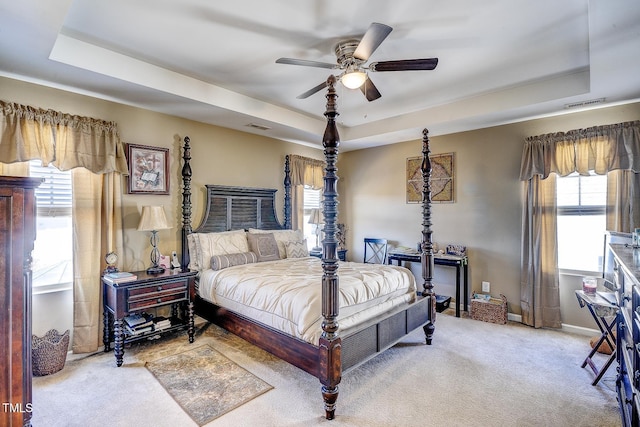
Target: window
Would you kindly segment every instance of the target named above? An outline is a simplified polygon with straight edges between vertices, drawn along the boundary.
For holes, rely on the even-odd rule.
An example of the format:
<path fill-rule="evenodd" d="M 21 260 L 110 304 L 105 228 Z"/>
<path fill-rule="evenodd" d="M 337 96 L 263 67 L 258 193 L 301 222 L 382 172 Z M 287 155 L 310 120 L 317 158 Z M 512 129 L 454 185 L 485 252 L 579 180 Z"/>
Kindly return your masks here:
<path fill-rule="evenodd" d="M 309 221 L 311 214 L 311 210 L 315 208 L 319 210 L 322 194 L 322 190 L 311 189 L 313 188 L 306 186 L 304 187 L 303 204 L 304 214 L 303 229 L 308 248 L 310 249 L 316 246 L 316 226 L 309 223 Z M 319 241 L 323 238 L 320 236 Z"/>
<path fill-rule="evenodd" d="M 39 287 L 39 291 L 44 291 L 73 283 L 72 257 L 73 253 L 72 238 L 72 188 L 70 171 L 62 172 L 52 166 L 42 166 L 39 160 L 29 161 L 30 176 L 44 179 L 43 183 L 36 189 L 37 220 L 36 237 L 33 253 L 33 262 L 32 267 L 34 288 Z"/>
<path fill-rule="evenodd" d="M 598 175 L 582 176 L 574 173 L 565 177 L 557 177 L 557 208 L 558 267 L 564 269 L 591 272 L 602 271 L 603 242 L 606 226 L 606 202 L 607 180 L 606 175 Z"/>

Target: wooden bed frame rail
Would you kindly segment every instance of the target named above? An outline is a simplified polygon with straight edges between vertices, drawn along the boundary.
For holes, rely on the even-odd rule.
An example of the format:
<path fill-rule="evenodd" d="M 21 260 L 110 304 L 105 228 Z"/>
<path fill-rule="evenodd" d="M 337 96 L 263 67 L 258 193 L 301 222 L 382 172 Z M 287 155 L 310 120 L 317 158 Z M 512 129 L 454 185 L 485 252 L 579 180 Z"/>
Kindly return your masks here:
<path fill-rule="evenodd" d="M 413 330 L 423 327 L 427 345 L 431 344 L 435 328 L 436 304 L 432 281 L 434 265 L 432 238 L 429 141 L 427 128 L 423 130 L 422 147 L 423 159 L 421 169 L 424 182 L 423 195 L 421 252 L 423 288 L 413 301 L 379 316 L 345 335 L 341 335 L 338 319 L 339 311 L 339 284 L 336 230 L 338 213 L 337 170 L 339 139 L 336 123 L 337 111 L 336 77 L 330 76 L 327 82 L 328 89 L 325 116 L 328 122 L 322 139 L 326 164 L 322 202 L 325 222 L 322 246 L 322 333 L 317 346 L 285 334 L 253 320 L 219 307 L 196 295 L 195 313 L 320 379 L 326 419 L 334 419 L 342 373 L 368 360 L 396 343 Z M 199 227 L 193 230 L 191 224 L 191 158 L 189 137 L 184 137 L 184 145 L 182 175 L 183 184 L 182 223 L 182 265 L 189 266 L 187 235 L 194 232 L 224 231 L 235 223 L 237 228 L 250 228 L 236 225 L 245 223 L 267 229 L 291 229 L 291 184 L 289 156 L 285 157 L 284 200 L 284 224 L 278 223 L 274 208 L 274 190 L 241 187 L 207 186 L 207 202 L 205 217 Z M 243 211 L 254 202 L 248 202 L 248 198 L 254 201 L 258 212 L 250 216 L 250 220 L 236 219 L 234 210 Z M 225 219 L 212 225 L 209 215 Z M 234 208 L 238 199 L 242 199 L 241 209 Z"/>

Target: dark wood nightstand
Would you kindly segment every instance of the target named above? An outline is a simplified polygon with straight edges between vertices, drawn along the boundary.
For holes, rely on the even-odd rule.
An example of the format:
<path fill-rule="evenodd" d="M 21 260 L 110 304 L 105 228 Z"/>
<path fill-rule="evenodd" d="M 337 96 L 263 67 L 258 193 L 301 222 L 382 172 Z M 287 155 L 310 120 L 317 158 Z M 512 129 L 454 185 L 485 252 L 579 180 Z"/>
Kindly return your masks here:
<path fill-rule="evenodd" d="M 195 271 L 167 270 L 163 273 L 152 275 L 145 271 L 133 272 L 137 277 L 135 281 L 114 284 L 103 280 L 104 323 L 104 333 L 103 340 L 105 353 L 110 351 L 110 342 L 114 340 L 114 350 L 117 366 L 121 366 L 123 362 L 124 344 L 178 329 L 187 327 L 190 344 L 194 341 L 194 322 L 193 303 L 195 299 Z M 131 332 L 125 325 L 124 318 L 131 314 L 140 313 L 171 305 L 171 326 L 162 329 L 136 333 Z"/>

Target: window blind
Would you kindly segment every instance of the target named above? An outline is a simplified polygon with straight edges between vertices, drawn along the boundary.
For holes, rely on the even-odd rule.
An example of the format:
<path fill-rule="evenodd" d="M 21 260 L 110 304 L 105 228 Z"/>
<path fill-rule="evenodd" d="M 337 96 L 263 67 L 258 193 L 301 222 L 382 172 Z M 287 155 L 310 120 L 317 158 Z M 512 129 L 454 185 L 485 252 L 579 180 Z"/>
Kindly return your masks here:
<path fill-rule="evenodd" d="M 29 162 L 30 176 L 43 179 L 43 183 L 35 190 L 36 195 L 37 213 L 40 216 L 70 216 L 72 205 L 72 184 L 70 171 L 60 171 L 56 168 L 52 166 L 42 166 L 40 160 L 33 160 Z"/>

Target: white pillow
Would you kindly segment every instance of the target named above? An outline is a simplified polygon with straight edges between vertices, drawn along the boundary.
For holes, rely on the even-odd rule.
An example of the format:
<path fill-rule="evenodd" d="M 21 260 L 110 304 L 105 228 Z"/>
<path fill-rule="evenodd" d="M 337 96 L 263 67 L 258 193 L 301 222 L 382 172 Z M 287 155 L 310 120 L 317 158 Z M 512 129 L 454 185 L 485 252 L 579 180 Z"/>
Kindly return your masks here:
<path fill-rule="evenodd" d="M 233 231 L 210 233 L 193 233 L 188 236 L 193 241 L 193 245 L 189 243 L 190 251 L 192 246 L 195 248 L 194 253 L 190 253 L 190 263 L 189 268 L 195 270 L 209 269 L 212 256 L 249 252 L 249 248 L 245 230 L 233 230 Z"/>
<path fill-rule="evenodd" d="M 285 244 L 287 242 L 302 242 L 304 239 L 304 235 L 302 230 L 266 230 L 250 228 L 248 231 L 252 234 L 268 233 L 272 233 L 275 239 L 278 246 L 279 255 L 281 259 L 287 259 L 287 254 Z"/>

